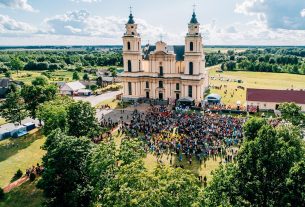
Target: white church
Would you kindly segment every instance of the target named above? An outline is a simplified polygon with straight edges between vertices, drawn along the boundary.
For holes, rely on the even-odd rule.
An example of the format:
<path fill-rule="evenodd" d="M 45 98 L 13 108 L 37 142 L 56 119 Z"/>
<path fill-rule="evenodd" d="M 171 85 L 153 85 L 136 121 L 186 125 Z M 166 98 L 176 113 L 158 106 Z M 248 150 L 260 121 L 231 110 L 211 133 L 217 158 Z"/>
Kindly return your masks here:
<path fill-rule="evenodd" d="M 208 73 L 205 67 L 205 56 L 203 50 L 202 36 L 200 32 L 200 26 L 194 10 L 191 20 L 188 25 L 188 32 L 185 37 L 185 44 L 181 46 L 168 46 L 163 40 L 159 41 L 153 46 L 151 45 L 141 46 L 141 37 L 138 31 L 137 25 L 134 20 L 132 13 L 130 13 L 129 19 L 126 25 L 126 31 L 123 37 L 123 49 L 124 71 L 120 76 L 123 86 L 123 100 L 136 100 L 141 98 L 167 100 L 170 102 L 181 99 L 193 100 L 197 104 L 203 100 L 205 90 L 208 88 Z"/>

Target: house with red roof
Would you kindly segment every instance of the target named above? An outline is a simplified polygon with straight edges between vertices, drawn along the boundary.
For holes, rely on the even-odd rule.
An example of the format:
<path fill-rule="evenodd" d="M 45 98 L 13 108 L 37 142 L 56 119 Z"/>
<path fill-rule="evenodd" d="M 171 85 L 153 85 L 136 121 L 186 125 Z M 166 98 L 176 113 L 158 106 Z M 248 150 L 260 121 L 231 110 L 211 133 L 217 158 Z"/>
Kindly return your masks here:
<path fill-rule="evenodd" d="M 305 112 L 305 91 L 299 90 L 284 90 L 262 89 L 256 89 L 248 88 L 247 91 L 246 99 L 248 107 L 249 106 L 258 106 L 260 110 L 277 110 L 279 105 L 282 103 L 289 102 L 293 102 L 300 106 L 302 111 Z"/>

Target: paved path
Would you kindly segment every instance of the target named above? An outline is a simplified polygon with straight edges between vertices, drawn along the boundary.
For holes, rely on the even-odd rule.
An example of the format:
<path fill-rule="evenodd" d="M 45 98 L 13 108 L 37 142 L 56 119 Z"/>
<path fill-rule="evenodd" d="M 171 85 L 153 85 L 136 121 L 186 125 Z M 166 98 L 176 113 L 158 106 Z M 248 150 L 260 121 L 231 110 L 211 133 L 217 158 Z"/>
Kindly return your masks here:
<path fill-rule="evenodd" d="M 114 92 L 109 92 L 99 95 L 95 96 L 83 97 L 74 97 L 75 100 L 79 100 L 86 101 L 90 102 L 91 106 L 94 107 L 99 104 L 99 103 L 112 98 L 117 98 L 115 97 L 123 92 L 121 91 L 112 91 Z"/>

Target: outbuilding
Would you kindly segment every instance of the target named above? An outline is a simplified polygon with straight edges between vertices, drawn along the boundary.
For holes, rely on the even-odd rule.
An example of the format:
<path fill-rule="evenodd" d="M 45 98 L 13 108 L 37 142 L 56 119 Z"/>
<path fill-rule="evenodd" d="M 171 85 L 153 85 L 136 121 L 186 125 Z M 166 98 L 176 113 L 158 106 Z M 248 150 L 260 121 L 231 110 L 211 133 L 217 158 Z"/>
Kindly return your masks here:
<path fill-rule="evenodd" d="M 289 102 L 293 102 L 300 106 L 302 111 L 305 112 L 305 91 L 299 90 L 284 90 L 262 89 L 254 89 L 248 88 L 247 91 L 246 99 L 248 108 L 249 107 L 256 107 L 260 109 L 261 110 L 277 110 L 280 104 L 282 103 Z"/>

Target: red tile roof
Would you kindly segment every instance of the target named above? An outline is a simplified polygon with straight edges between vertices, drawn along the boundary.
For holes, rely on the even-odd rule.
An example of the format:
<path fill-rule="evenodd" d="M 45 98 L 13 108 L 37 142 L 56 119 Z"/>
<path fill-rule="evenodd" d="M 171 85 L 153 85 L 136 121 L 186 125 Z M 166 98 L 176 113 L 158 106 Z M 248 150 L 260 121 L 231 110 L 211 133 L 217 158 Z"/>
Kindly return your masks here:
<path fill-rule="evenodd" d="M 249 101 L 268 102 L 282 103 L 285 102 L 294 102 L 300 104 L 305 104 L 305 91 L 287 90 L 280 90 L 260 89 L 254 89 L 248 88 L 247 91 L 247 95 L 246 100 Z"/>

